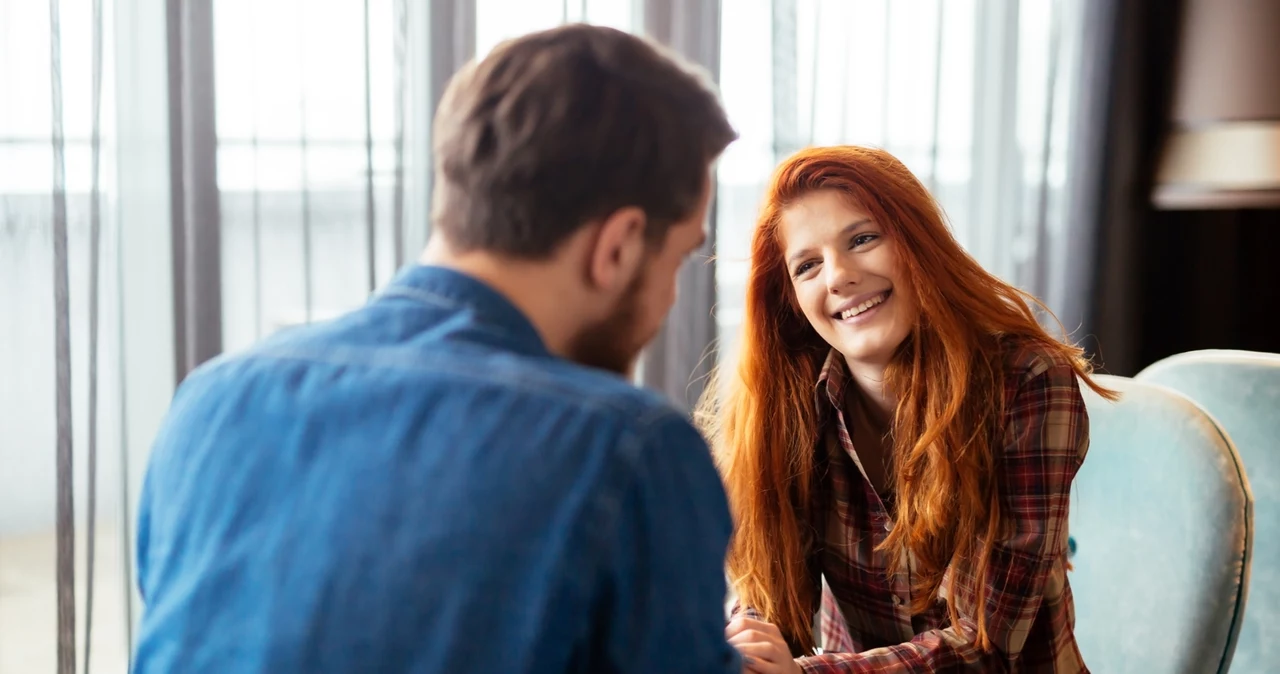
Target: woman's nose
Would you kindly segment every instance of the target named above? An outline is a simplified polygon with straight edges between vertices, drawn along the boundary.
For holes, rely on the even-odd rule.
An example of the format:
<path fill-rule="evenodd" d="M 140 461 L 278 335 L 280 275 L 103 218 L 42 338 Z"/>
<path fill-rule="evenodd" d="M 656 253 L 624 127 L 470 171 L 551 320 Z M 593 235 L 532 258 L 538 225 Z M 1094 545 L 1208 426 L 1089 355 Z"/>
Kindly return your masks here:
<path fill-rule="evenodd" d="M 840 259 L 840 256 L 834 256 L 825 266 L 827 283 L 829 292 L 833 294 L 840 294 L 859 282 L 860 274 L 855 265 L 846 260 Z"/>

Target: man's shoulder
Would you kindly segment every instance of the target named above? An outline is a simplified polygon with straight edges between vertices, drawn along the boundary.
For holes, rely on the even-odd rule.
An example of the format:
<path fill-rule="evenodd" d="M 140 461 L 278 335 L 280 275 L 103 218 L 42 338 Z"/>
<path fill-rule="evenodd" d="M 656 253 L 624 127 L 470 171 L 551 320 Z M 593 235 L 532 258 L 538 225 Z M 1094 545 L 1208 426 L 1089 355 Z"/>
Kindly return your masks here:
<path fill-rule="evenodd" d="M 518 377 L 499 376 L 500 385 L 518 388 L 516 395 L 530 404 L 538 405 L 550 402 L 574 409 L 587 427 L 616 429 L 620 437 L 615 447 L 626 460 L 639 460 L 638 453 L 660 445 L 667 460 L 681 460 L 688 457 L 681 451 L 690 449 L 709 456 L 709 450 L 687 414 L 674 406 L 667 398 L 652 390 L 638 386 L 622 376 L 561 360 L 520 363 L 515 367 L 522 371 Z"/>
<path fill-rule="evenodd" d="M 251 392 L 257 395 L 283 394 L 324 397 L 340 393 L 354 406 L 362 405 L 361 398 L 378 399 L 380 389 L 393 386 L 398 392 L 398 404 L 404 408 L 437 404 L 442 394 L 473 394 L 478 415 L 497 406 L 509 408 L 525 405 L 535 409 L 550 406 L 573 413 L 588 425 L 604 423 L 634 435 L 645 435 L 664 429 L 684 427 L 696 435 L 689 418 L 658 393 L 639 386 L 622 376 L 551 356 L 523 354 L 469 342 L 440 342 L 425 350 L 390 346 L 355 346 L 319 333 L 300 332 L 299 338 L 271 340 L 243 352 L 221 356 L 200 367 L 185 379 L 174 402 L 219 399 Z M 333 386 L 298 391 L 299 382 L 323 371 Z"/>
<path fill-rule="evenodd" d="M 619 375 L 563 360 L 555 360 L 550 365 L 542 364 L 534 367 L 533 377 L 567 398 L 580 401 L 583 405 L 597 409 L 603 414 L 616 415 L 627 420 L 629 425 L 638 430 L 645 429 L 653 425 L 683 419 L 683 415 L 665 398 L 656 392 L 639 386 Z"/>

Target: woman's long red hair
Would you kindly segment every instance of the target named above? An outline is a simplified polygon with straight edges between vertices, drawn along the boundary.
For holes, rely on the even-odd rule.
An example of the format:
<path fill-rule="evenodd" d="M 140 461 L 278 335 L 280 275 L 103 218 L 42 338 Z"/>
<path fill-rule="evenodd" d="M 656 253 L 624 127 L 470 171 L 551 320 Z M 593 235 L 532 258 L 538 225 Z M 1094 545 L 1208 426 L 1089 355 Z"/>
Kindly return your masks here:
<path fill-rule="evenodd" d="M 899 398 L 893 420 L 891 474 L 897 505 L 893 529 L 881 548 L 900 564 L 908 551 L 914 555 L 914 611 L 922 611 L 935 601 L 947 567 L 965 563 L 979 579 L 984 578 L 1001 515 L 994 480 L 995 456 L 1002 424 L 1003 374 L 997 341 L 1006 336 L 1031 340 L 1068 359 L 1088 385 L 1108 397 L 1115 395 L 1093 383 L 1083 351 L 1053 338 L 1036 320 L 1036 300 L 984 270 L 954 239 L 934 198 L 900 161 L 882 150 L 843 146 L 806 149 L 785 160 L 774 173 L 754 235 L 735 376 L 708 388 L 697 415 L 715 450 L 737 526 L 727 557 L 728 575 L 742 602 L 776 625 L 797 651 L 809 654 L 815 645 L 811 623 L 820 598 L 807 555 L 821 533 L 811 530 L 816 449 L 821 441 L 814 386 L 829 348 L 797 309 L 779 238 L 780 215 L 795 199 L 815 190 L 836 189 L 873 218 L 898 245 L 900 273 L 915 295 L 920 318 L 886 370 L 886 386 Z M 984 612 L 975 610 L 979 645 L 989 647 Z M 984 606 L 983 582 L 977 582 L 977 596 L 963 598 L 966 606 Z M 949 603 L 954 623 L 960 600 L 953 592 Z"/>

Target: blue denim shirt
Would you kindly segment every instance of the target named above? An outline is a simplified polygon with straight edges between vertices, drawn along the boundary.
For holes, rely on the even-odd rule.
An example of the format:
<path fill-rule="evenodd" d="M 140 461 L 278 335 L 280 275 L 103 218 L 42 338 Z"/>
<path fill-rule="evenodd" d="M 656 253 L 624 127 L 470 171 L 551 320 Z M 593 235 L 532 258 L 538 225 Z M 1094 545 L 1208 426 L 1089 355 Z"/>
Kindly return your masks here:
<path fill-rule="evenodd" d="M 682 414 L 621 378 L 551 356 L 528 320 L 504 298 L 476 280 L 439 267 L 408 268 L 367 306 L 334 322 L 285 333 L 244 354 L 218 359 L 194 373 L 182 384 L 155 444 L 141 498 L 137 546 L 139 585 L 145 603 L 134 673 L 437 672 L 739 672 L 740 659 L 724 638 L 724 554 L 732 527 L 726 499 L 706 445 Z"/>

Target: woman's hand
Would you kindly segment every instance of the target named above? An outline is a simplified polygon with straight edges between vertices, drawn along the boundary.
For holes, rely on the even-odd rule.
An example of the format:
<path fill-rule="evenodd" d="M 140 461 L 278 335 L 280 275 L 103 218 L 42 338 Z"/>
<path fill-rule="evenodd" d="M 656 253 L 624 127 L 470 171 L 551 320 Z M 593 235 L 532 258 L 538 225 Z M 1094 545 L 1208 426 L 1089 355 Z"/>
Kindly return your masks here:
<path fill-rule="evenodd" d="M 772 624 L 743 617 L 737 617 L 726 628 L 726 637 L 729 643 L 736 648 L 743 657 L 747 671 L 759 674 L 801 674 L 801 669 L 791 655 L 790 649 L 777 627 Z"/>

